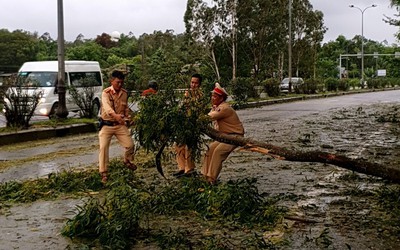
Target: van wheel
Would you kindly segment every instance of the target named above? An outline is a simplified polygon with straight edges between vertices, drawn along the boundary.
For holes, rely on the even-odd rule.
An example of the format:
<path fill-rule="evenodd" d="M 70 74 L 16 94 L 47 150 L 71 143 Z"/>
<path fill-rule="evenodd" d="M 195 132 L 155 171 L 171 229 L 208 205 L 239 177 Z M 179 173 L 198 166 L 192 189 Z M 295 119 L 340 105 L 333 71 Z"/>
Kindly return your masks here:
<path fill-rule="evenodd" d="M 96 117 L 99 115 L 100 108 L 100 104 L 98 100 L 94 100 L 93 102 L 92 109 L 92 114 L 95 118 Z"/>
<path fill-rule="evenodd" d="M 51 109 L 49 114 L 49 118 L 50 120 L 53 119 L 57 118 L 56 116 L 56 112 L 58 107 L 58 103 L 54 103 Z"/>

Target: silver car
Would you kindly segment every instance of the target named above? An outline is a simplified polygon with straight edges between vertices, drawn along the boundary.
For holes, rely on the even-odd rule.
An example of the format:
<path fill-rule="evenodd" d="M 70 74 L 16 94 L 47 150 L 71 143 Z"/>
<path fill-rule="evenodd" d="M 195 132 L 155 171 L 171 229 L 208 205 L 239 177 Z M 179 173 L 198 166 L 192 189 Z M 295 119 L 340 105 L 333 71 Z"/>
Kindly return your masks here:
<path fill-rule="evenodd" d="M 299 86 L 304 83 L 304 80 L 302 78 L 296 77 L 292 77 L 291 80 L 292 84 L 292 88 L 291 89 L 293 93 L 295 89 L 295 88 Z M 280 86 L 280 91 L 285 93 L 289 92 L 289 78 L 284 78 L 281 83 Z"/>

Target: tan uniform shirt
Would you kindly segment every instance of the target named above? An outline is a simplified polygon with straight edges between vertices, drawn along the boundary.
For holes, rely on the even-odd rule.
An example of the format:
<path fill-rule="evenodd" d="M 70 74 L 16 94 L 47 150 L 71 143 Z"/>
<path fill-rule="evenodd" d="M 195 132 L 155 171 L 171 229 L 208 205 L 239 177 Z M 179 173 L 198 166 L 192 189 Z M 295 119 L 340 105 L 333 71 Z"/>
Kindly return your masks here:
<path fill-rule="evenodd" d="M 121 89 L 118 94 L 111 85 L 110 87 L 107 88 L 103 90 L 102 94 L 102 98 L 101 117 L 102 119 L 110 121 L 115 121 L 111 115 L 114 113 L 119 114 L 121 114 L 127 117 L 129 115 L 128 96 L 127 92 L 125 89 Z"/>
<path fill-rule="evenodd" d="M 178 166 L 179 170 L 183 170 L 186 174 L 194 170 L 196 166 L 191 156 L 191 152 L 187 146 L 188 145 L 176 145 L 175 147 L 176 155 L 176 159 Z M 187 108 L 187 112 L 189 115 L 191 107 L 195 107 L 200 102 L 202 97 L 203 97 L 203 93 L 201 88 L 197 88 L 199 89 L 190 89 L 186 90 L 184 96 L 182 104 L 183 105 Z"/>
<path fill-rule="evenodd" d="M 210 116 L 213 121 L 215 129 L 221 132 L 229 134 L 238 134 L 243 135 L 244 133 L 244 128 L 236 112 L 227 102 L 222 102 L 219 106 L 215 107 L 212 108 L 208 115 Z"/>

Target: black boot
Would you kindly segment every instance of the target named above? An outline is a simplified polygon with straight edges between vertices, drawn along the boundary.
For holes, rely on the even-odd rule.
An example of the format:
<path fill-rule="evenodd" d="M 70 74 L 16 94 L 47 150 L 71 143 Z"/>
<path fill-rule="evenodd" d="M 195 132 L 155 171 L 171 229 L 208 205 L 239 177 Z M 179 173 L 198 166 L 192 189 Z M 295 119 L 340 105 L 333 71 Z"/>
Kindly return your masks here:
<path fill-rule="evenodd" d="M 179 176 L 184 175 L 185 171 L 183 170 L 181 170 L 172 174 L 174 177 L 178 177 Z"/>

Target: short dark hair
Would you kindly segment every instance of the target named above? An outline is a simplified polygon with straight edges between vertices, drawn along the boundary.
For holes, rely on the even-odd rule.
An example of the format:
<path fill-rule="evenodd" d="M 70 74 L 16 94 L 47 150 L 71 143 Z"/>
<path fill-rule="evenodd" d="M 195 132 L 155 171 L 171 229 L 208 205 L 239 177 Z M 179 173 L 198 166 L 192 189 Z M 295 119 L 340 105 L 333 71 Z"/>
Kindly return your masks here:
<path fill-rule="evenodd" d="M 154 80 L 150 80 L 148 83 L 148 87 L 154 89 L 154 90 L 158 90 L 158 85 L 156 81 Z"/>
<path fill-rule="evenodd" d="M 117 78 L 121 80 L 124 80 L 125 76 L 122 71 L 116 70 L 114 70 L 111 75 L 112 78 Z"/>
<path fill-rule="evenodd" d="M 202 82 L 202 76 L 200 74 L 196 73 L 192 75 L 192 78 L 198 78 L 199 80 L 200 85 Z"/>

